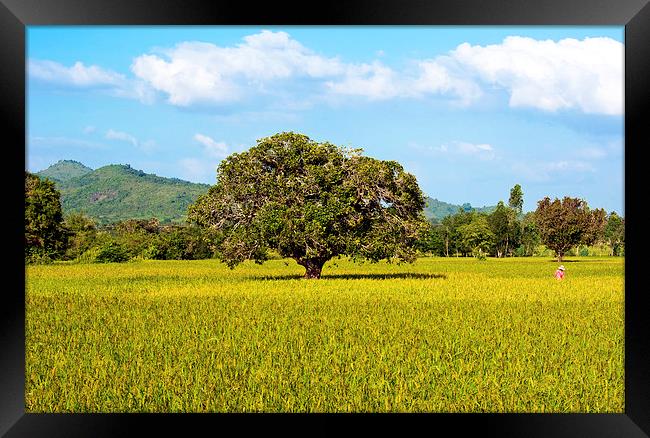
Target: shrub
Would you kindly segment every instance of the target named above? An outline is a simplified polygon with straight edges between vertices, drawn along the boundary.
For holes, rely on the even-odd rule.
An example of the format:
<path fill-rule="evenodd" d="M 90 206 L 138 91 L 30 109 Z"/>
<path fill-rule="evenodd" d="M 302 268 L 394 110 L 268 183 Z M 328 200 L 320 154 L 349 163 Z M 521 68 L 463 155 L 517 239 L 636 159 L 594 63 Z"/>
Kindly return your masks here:
<path fill-rule="evenodd" d="M 129 260 L 130 258 L 129 254 L 126 248 L 120 244 L 116 242 L 111 241 L 103 245 L 98 248 L 98 252 L 95 258 L 95 261 L 100 263 L 117 262 L 123 262 Z"/>
<path fill-rule="evenodd" d="M 42 265 L 47 264 L 52 264 L 53 260 L 50 255 L 44 252 L 32 251 L 26 257 L 25 262 L 28 264 Z"/>
<path fill-rule="evenodd" d="M 97 263 L 97 257 L 100 252 L 100 247 L 93 247 L 83 252 L 81 255 L 80 255 L 74 259 L 74 263 Z"/>

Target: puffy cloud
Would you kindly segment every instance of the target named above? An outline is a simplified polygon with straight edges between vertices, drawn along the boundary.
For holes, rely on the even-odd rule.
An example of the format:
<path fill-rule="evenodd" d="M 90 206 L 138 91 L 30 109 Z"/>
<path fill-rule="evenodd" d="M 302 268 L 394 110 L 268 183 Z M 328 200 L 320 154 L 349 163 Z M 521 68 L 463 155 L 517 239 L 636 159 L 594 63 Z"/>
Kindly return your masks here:
<path fill-rule="evenodd" d="M 243 99 L 247 91 L 266 92 L 270 91 L 264 86 L 269 82 L 296 77 L 320 78 L 339 73 L 343 69 L 337 58 L 326 58 L 318 55 L 303 46 L 284 32 L 273 32 L 265 30 L 260 33 L 244 37 L 244 42 L 234 47 L 222 47 L 211 43 L 199 42 L 183 42 L 170 49 L 164 50 L 159 54 L 148 54 L 137 57 L 134 61 L 131 68 L 134 74 L 157 90 L 167 94 L 169 103 L 180 106 L 187 106 L 197 103 L 224 103 Z"/>
<path fill-rule="evenodd" d="M 87 66 L 79 61 L 69 68 L 52 61 L 30 60 L 28 66 L 30 77 L 48 83 L 77 88 L 106 88 L 112 95 L 152 102 L 155 92 L 162 93 L 170 104 L 185 107 L 196 105 L 221 105 L 238 103 L 250 98 L 271 96 L 274 102 L 300 102 L 303 108 L 309 108 L 314 101 L 326 102 L 350 96 L 376 100 L 407 98 L 445 97 L 466 106 L 497 90 L 503 90 L 509 95 L 509 105 L 514 108 L 525 107 L 546 111 L 575 110 L 590 114 L 620 115 L 623 111 L 623 85 L 624 45 L 611 38 L 562 39 L 558 41 L 509 36 L 500 43 L 485 46 L 462 43 L 446 54 L 429 59 L 413 59 L 403 68 L 391 67 L 378 60 L 368 63 L 345 63 L 337 57 L 323 56 L 304 46 L 287 33 L 264 30 L 246 37 L 237 45 L 221 46 L 207 42 L 189 41 L 181 42 L 171 48 L 161 49 L 135 57 L 130 68 L 137 80 L 97 66 Z"/>
<path fill-rule="evenodd" d="M 225 142 L 217 142 L 210 137 L 199 133 L 194 135 L 194 139 L 203 145 L 205 151 L 210 157 L 217 158 L 224 158 L 228 152 L 228 148 Z"/>
<path fill-rule="evenodd" d="M 29 59 L 27 67 L 27 72 L 30 79 L 56 87 L 71 89 L 94 89 L 103 90 L 115 96 L 120 97 L 136 99 L 144 103 L 151 103 L 154 97 L 153 92 L 147 85 L 140 81 L 136 81 L 127 78 L 123 75 L 94 65 L 87 66 L 77 60 L 70 68 L 54 61 L 46 60 Z"/>
<path fill-rule="evenodd" d="M 451 58 L 469 74 L 486 83 L 503 88 L 510 94 L 509 104 L 513 107 L 531 107 L 549 111 L 565 109 L 576 109 L 586 113 L 618 115 L 623 113 L 623 92 L 624 44 L 610 38 L 587 38 L 580 40 L 569 38 L 558 41 L 548 40 L 537 40 L 525 37 L 509 36 L 500 44 L 482 46 L 463 43 L 450 53 Z"/>
<path fill-rule="evenodd" d="M 345 74 L 342 79 L 326 82 L 327 89 L 336 94 L 363 96 L 373 100 L 380 99 L 389 99 L 399 96 L 404 93 L 404 88 L 397 73 L 379 62 L 375 62 L 372 64 L 351 65 L 347 67 Z"/>
<path fill-rule="evenodd" d="M 397 98 L 419 98 L 428 95 L 442 95 L 450 97 L 465 105 L 480 97 L 482 93 L 479 86 L 473 82 L 459 76 L 455 76 L 442 62 L 432 61 L 418 61 L 412 71 L 397 71 L 376 61 L 370 64 L 349 65 L 340 78 L 326 82 L 329 91 L 335 94 L 362 96 L 372 100 L 377 100 Z"/>
<path fill-rule="evenodd" d="M 81 62 L 77 62 L 70 67 L 66 67 L 59 63 L 47 60 L 38 60 L 30 59 L 27 67 L 29 76 L 33 78 L 41 81 L 82 88 L 95 87 L 111 87 L 118 86 L 126 81 L 125 76 L 102 68 L 94 65 L 86 66 Z"/>
<path fill-rule="evenodd" d="M 476 101 L 490 89 L 504 89 L 509 95 L 509 106 L 514 107 L 530 107 L 552 112 L 567 109 L 573 109 L 590 114 L 619 115 L 623 113 L 624 103 L 623 71 L 624 63 L 624 44 L 610 38 L 586 38 L 582 40 L 568 38 L 557 41 L 511 36 L 499 44 L 483 46 L 464 43 L 458 46 L 447 55 L 416 61 L 416 71 L 395 71 L 377 62 L 358 66 L 349 66 L 341 80 L 328 82 L 329 89 L 334 93 L 365 96 L 371 99 L 387 99 L 397 97 L 420 97 L 430 94 L 453 97 L 464 106 Z"/>
<path fill-rule="evenodd" d="M 415 62 L 413 71 L 398 71 L 378 61 L 370 63 L 345 63 L 337 58 L 318 55 L 290 37 L 288 33 L 265 31 L 244 37 L 241 44 L 230 47 L 223 47 L 204 42 L 183 42 L 170 49 L 161 50 L 156 54 L 144 54 L 135 59 L 131 68 L 134 74 L 153 88 L 167 95 L 168 103 L 179 106 L 190 106 L 196 104 L 224 104 L 244 100 L 250 93 L 265 94 L 279 93 L 282 80 L 292 79 L 289 85 L 298 88 L 296 79 L 312 80 L 316 87 L 309 90 L 314 94 L 360 96 L 372 100 L 389 99 L 401 97 L 419 97 L 429 94 L 448 94 L 466 103 L 478 98 L 481 94 L 480 87 L 471 81 L 457 75 L 446 65 L 444 60 Z"/>

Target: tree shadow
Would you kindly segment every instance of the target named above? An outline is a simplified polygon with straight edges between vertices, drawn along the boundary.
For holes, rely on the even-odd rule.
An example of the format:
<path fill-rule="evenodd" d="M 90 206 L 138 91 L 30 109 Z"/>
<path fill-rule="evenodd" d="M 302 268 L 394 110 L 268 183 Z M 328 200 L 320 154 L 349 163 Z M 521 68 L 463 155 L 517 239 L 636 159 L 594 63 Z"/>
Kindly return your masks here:
<path fill-rule="evenodd" d="M 326 280 L 330 279 L 357 280 L 363 280 L 367 279 L 372 280 L 411 279 L 421 280 L 434 279 L 446 279 L 448 275 L 444 274 L 409 273 L 363 273 L 361 274 L 325 274 L 321 276 L 321 279 Z M 303 275 L 297 274 L 293 275 L 279 275 L 257 276 L 250 277 L 251 279 L 266 280 L 289 280 L 304 279 Z"/>

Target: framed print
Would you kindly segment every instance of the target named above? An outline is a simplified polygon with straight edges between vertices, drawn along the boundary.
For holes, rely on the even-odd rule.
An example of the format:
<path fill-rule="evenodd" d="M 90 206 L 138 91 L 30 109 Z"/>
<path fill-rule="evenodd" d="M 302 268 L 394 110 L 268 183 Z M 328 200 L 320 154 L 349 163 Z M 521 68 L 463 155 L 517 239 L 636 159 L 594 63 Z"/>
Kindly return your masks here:
<path fill-rule="evenodd" d="M 277 420 L 304 421 L 323 430 L 339 431 L 338 421 L 358 421 L 382 431 L 388 419 L 419 427 L 508 436 L 648 436 L 650 430 L 649 375 L 642 236 L 643 140 L 648 129 L 650 8 L 645 0 L 458 2 L 397 1 L 328 3 L 317 7 L 204 1 L 134 2 L 0 0 L 1 64 L 0 101 L 8 140 L 5 176 L 13 204 L 5 213 L 7 228 L 24 228 L 25 240 L 8 231 L 6 263 L 18 263 L 18 247 L 24 250 L 25 266 L 8 267 L 2 319 L 1 432 L 7 436 L 123 435 L 141 428 L 148 432 L 178 428 L 270 425 Z M 18 199 L 20 180 L 24 181 L 25 198 Z"/>

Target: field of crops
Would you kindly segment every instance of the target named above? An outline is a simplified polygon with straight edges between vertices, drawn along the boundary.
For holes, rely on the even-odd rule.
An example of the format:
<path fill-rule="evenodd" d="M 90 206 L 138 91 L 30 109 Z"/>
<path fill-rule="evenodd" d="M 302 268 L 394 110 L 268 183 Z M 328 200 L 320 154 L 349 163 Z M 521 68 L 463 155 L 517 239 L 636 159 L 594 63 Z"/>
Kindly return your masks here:
<path fill-rule="evenodd" d="M 622 258 L 582 258 L 565 261 L 566 279 L 559 282 L 552 277 L 557 264 L 548 258 L 487 259 L 423 258 L 412 265 L 356 264 L 343 259 L 326 263 L 321 280 L 301 280 L 304 270 L 293 261 L 273 260 L 260 266 L 249 262 L 232 270 L 215 260 L 195 261 L 145 261 L 120 264 L 27 266 L 26 271 L 26 412 L 35 412 L 473 412 L 624 412 L 624 275 Z"/>

